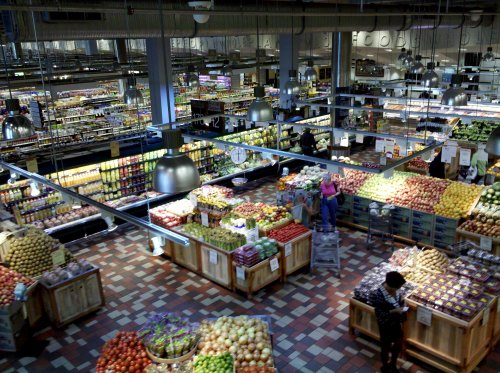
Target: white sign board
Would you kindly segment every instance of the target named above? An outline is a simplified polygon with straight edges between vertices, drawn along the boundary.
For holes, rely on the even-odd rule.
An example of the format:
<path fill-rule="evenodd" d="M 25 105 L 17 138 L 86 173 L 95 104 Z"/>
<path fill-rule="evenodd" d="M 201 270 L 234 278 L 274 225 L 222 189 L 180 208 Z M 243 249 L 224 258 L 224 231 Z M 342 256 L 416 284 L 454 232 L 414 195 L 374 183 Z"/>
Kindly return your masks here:
<path fill-rule="evenodd" d="M 272 272 L 276 271 L 279 267 L 279 263 L 277 258 L 274 258 L 270 260 L 270 266 L 271 272 Z"/>
<path fill-rule="evenodd" d="M 201 224 L 206 227 L 209 227 L 209 221 L 208 214 L 204 212 L 201 212 Z"/>
<path fill-rule="evenodd" d="M 217 251 L 213 250 L 210 250 L 209 253 L 209 262 L 212 264 L 217 264 L 218 262 L 218 255 Z"/>
<path fill-rule="evenodd" d="M 482 236 L 480 238 L 480 248 L 483 250 L 487 251 L 491 251 L 492 249 L 492 237 Z"/>
<path fill-rule="evenodd" d="M 292 253 L 292 245 L 291 243 L 287 243 L 286 245 L 285 243 L 285 257 L 287 257 L 291 255 Z"/>
<path fill-rule="evenodd" d="M 243 267 L 237 266 L 236 269 L 236 278 L 238 279 L 245 280 L 245 271 Z"/>
<path fill-rule="evenodd" d="M 356 134 L 356 143 L 363 143 L 364 141 L 364 135 L 360 134 Z"/>
<path fill-rule="evenodd" d="M 461 148 L 460 150 L 459 165 L 464 166 L 470 166 L 471 162 L 471 149 L 467 149 Z"/>
<path fill-rule="evenodd" d="M 432 322 L 432 310 L 426 307 L 422 306 L 417 306 L 417 321 L 427 326 L 431 326 Z"/>

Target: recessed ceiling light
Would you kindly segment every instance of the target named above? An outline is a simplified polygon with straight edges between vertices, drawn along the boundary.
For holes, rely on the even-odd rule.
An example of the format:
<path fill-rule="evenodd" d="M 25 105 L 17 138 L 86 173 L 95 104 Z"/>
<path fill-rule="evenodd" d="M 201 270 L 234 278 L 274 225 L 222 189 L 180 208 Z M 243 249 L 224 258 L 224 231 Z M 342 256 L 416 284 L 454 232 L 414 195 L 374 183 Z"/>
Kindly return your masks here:
<path fill-rule="evenodd" d="M 385 49 L 386 52 L 391 52 L 394 50 L 390 49 Z"/>
<path fill-rule="evenodd" d="M 447 59 L 442 59 L 441 62 L 449 62 L 449 60 Z"/>
<path fill-rule="evenodd" d="M 372 57 L 375 55 L 371 54 L 367 54 L 367 57 Z"/>

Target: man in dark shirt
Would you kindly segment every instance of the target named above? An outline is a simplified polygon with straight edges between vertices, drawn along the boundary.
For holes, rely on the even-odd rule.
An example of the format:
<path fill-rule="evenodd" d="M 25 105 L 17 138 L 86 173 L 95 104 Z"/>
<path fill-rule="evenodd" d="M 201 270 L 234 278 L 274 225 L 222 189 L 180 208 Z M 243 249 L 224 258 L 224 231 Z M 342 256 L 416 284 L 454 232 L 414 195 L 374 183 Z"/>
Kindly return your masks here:
<path fill-rule="evenodd" d="M 403 276 L 397 272 L 388 272 L 386 275 L 386 280 L 376 291 L 371 294 L 371 302 L 374 307 L 380 333 L 382 366 L 381 373 L 391 373 L 398 372 L 397 365 L 397 360 L 402 348 L 403 331 L 402 326 L 406 310 L 403 306 L 403 301 L 401 295 L 398 291 L 406 282 Z"/>
<path fill-rule="evenodd" d="M 306 128 L 300 138 L 300 145 L 303 154 L 309 156 L 313 156 L 315 149 L 317 152 L 317 145 L 314 136 L 309 128 Z"/>

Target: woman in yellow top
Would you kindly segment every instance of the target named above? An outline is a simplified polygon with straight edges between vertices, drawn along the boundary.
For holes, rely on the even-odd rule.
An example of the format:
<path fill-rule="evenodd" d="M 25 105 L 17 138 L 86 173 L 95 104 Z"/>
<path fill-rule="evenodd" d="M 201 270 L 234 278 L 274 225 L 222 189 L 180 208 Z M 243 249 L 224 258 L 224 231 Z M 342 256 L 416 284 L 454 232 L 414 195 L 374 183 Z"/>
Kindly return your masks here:
<path fill-rule="evenodd" d="M 487 166 L 488 164 L 487 157 L 487 154 L 485 158 L 479 159 L 479 153 L 485 151 L 481 149 L 474 153 L 471 159 L 471 167 L 476 167 L 477 169 L 477 175 L 472 182 L 476 184 L 479 183 L 480 180 L 485 177 L 486 173 Z"/>

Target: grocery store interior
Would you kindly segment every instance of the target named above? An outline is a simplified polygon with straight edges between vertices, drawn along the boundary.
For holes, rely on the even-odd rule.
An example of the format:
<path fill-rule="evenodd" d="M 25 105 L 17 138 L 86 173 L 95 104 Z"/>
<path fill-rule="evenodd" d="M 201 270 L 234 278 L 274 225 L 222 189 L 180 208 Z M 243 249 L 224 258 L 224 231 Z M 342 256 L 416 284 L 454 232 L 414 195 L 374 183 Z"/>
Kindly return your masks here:
<path fill-rule="evenodd" d="M 0 371 L 5 373 L 122 372 L 167 373 L 317 373 L 396 372 L 495 373 L 500 371 L 500 3 L 496 0 L 369 0 L 146 1 L 132 0 L 15 0 L 0 2 L 0 343 Z"/>

